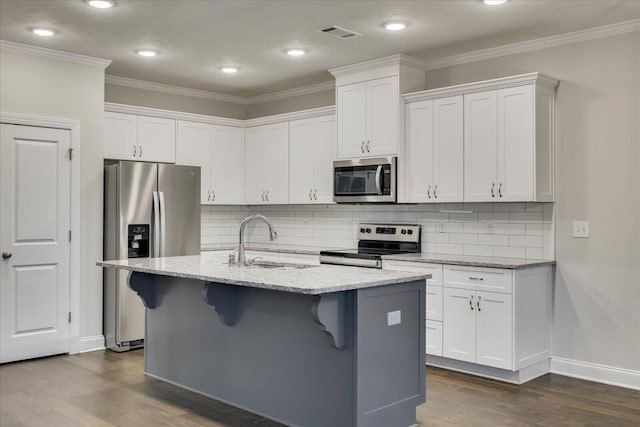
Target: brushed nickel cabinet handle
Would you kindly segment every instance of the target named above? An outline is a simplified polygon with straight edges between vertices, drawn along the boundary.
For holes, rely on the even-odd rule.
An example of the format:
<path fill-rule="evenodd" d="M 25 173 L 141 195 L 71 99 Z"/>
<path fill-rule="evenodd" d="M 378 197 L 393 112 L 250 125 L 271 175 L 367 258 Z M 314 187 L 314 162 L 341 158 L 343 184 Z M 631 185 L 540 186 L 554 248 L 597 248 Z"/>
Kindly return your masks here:
<path fill-rule="evenodd" d="M 366 146 L 366 150 L 368 154 L 370 151 L 369 144 L 370 146 L 370 141 L 367 141 Z"/>
<path fill-rule="evenodd" d="M 314 200 L 317 200 L 317 189 L 315 189 L 314 192 Z"/>
<path fill-rule="evenodd" d="M 479 313 L 481 310 L 480 301 L 481 303 L 481 296 L 478 296 L 477 305 L 477 309 Z"/>
<path fill-rule="evenodd" d="M 142 156 L 142 147 L 140 144 L 138 152 L 138 157 L 141 158 Z"/>
<path fill-rule="evenodd" d="M 473 295 L 471 295 L 469 300 L 470 310 L 474 311 L 473 300 Z"/>
<path fill-rule="evenodd" d="M 431 199 L 431 185 L 428 186 L 427 194 L 429 199 Z"/>
<path fill-rule="evenodd" d="M 133 156 L 134 158 L 137 157 L 137 149 L 136 145 L 133 145 Z"/>
<path fill-rule="evenodd" d="M 491 192 L 491 197 L 494 198 L 495 196 L 495 183 L 492 183 Z"/>
<path fill-rule="evenodd" d="M 470 276 L 469 279 L 472 280 L 478 281 L 482 281 L 485 280 L 481 277 L 476 277 Z"/>
<path fill-rule="evenodd" d="M 435 185 L 433 192 L 434 196 L 434 198 L 438 199 L 436 198 L 438 198 L 437 193 L 437 187 L 439 186 Z"/>
<path fill-rule="evenodd" d="M 498 193 L 500 198 L 503 197 L 502 193 L 502 189 L 501 191 L 503 184 L 504 183 L 499 183 Z"/>

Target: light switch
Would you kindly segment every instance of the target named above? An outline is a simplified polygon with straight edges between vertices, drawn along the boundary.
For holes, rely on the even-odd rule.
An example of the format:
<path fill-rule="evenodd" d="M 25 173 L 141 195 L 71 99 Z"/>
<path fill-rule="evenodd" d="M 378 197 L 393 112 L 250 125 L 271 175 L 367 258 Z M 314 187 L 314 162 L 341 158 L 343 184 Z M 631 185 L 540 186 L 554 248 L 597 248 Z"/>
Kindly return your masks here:
<path fill-rule="evenodd" d="M 580 238 L 588 238 L 590 237 L 589 226 L 589 221 L 573 221 L 573 237 Z"/>
<path fill-rule="evenodd" d="M 391 326 L 396 325 L 401 323 L 401 312 L 402 311 L 398 310 L 397 311 L 389 312 L 387 314 L 387 326 Z"/>

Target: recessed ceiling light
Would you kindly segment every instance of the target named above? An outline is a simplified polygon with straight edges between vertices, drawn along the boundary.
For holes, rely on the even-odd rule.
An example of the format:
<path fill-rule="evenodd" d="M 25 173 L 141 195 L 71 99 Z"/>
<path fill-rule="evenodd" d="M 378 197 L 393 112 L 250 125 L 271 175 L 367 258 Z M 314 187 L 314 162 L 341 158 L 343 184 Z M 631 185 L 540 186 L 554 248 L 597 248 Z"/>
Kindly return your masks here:
<path fill-rule="evenodd" d="M 502 4 L 506 2 L 506 0 L 483 0 L 483 3 L 487 5 L 492 5 L 490 6 L 498 5 Z"/>
<path fill-rule="evenodd" d="M 49 37 L 54 35 L 55 33 L 55 31 L 49 29 L 41 28 L 33 28 L 31 31 L 35 34 L 39 36 L 45 37 Z"/>
<path fill-rule="evenodd" d="M 113 7 L 115 5 L 115 1 L 113 0 L 86 0 L 87 3 L 94 8 L 105 9 Z"/>
<path fill-rule="evenodd" d="M 384 24 L 385 29 L 389 30 L 390 31 L 399 31 L 405 29 L 407 25 L 406 22 L 400 21 L 391 21 Z"/>
<path fill-rule="evenodd" d="M 236 73 L 240 70 L 236 67 L 230 66 L 223 66 L 219 68 L 222 72 L 230 74 Z"/>
<path fill-rule="evenodd" d="M 141 56 L 148 57 L 153 57 L 157 55 L 157 52 L 153 50 L 145 49 L 138 49 L 140 50 L 136 50 L 136 53 Z"/>
<path fill-rule="evenodd" d="M 307 51 L 305 49 L 297 48 L 290 48 L 285 50 L 285 51 L 288 55 L 295 56 L 301 56 L 305 54 L 306 54 Z"/>

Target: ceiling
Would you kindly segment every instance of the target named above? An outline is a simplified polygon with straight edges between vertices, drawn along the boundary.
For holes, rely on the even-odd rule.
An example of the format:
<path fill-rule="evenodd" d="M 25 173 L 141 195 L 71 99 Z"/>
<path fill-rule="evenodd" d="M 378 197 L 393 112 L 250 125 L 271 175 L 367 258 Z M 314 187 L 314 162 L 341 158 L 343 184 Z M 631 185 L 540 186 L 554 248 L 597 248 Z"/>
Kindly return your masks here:
<path fill-rule="evenodd" d="M 386 1 L 313 1 L 309 0 L 215 1 L 116 0 L 115 8 L 101 10 L 90 7 L 82 0 L 0 0 L 0 39 L 113 60 L 106 74 L 239 96 L 250 97 L 330 81 L 328 69 L 400 53 L 431 59 L 636 19 L 640 19 L 640 0 L 512 0 L 500 6 L 486 6 L 478 0 Z M 361 33 L 360 37 L 343 40 L 318 31 L 333 24 Z M 408 21 L 407 30 L 389 33 L 381 24 L 392 19 Z M 39 26 L 54 28 L 58 34 L 49 38 L 36 37 L 28 29 Z M 309 53 L 301 57 L 290 57 L 283 52 L 287 47 L 304 47 Z M 134 52 L 141 48 L 157 49 L 159 53 L 155 58 L 143 58 Z M 232 75 L 222 73 L 218 68 L 223 65 L 237 65 L 241 71 Z"/>

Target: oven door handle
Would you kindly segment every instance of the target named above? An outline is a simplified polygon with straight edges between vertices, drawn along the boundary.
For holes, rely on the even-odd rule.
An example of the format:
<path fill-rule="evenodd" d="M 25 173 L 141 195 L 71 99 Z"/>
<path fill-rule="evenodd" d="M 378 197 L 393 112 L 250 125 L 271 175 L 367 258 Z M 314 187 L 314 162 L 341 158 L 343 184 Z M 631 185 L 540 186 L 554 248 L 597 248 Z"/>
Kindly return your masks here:
<path fill-rule="evenodd" d="M 376 172 L 375 181 L 377 193 L 379 195 L 383 195 L 381 178 L 382 180 L 382 172 L 383 166 L 378 164 Z"/>

